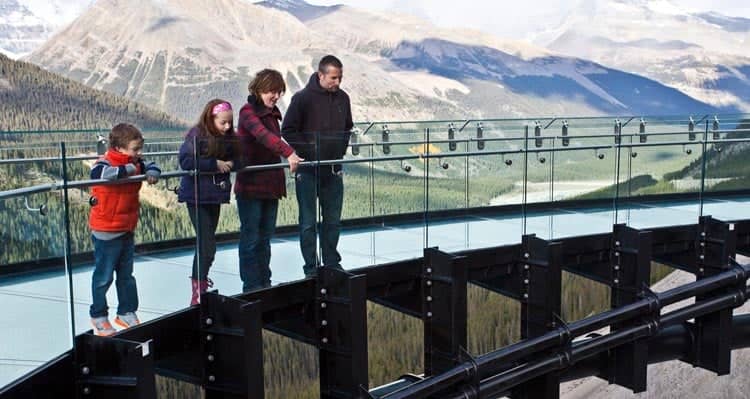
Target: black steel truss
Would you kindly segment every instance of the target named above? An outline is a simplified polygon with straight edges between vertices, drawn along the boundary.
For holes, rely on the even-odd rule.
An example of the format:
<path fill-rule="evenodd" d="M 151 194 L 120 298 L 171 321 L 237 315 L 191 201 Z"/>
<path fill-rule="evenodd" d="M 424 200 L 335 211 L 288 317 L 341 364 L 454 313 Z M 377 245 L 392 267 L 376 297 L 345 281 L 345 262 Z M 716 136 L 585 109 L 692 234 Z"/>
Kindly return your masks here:
<path fill-rule="evenodd" d="M 741 266 L 734 260 L 736 253 L 750 254 L 750 220 L 727 222 L 701 216 L 698 224 L 639 230 L 616 224 L 611 233 L 582 236 L 550 241 L 526 234 L 519 244 L 450 253 L 427 247 L 422 258 L 346 271 L 322 269 L 317 277 L 230 297 L 212 291 L 201 297 L 201 305 L 174 313 L 121 332 L 113 338 L 101 338 L 86 334 L 77 337 L 74 349 L 0 390 L 0 398 L 156 398 L 154 376 L 158 374 L 203 386 L 207 398 L 263 398 L 263 328 L 318 348 L 321 398 L 427 398 L 431 397 L 490 398 L 508 394 L 515 398 L 557 398 L 561 381 L 593 374 L 639 393 L 646 389 L 646 364 L 677 358 L 721 375 L 729 372 L 731 349 L 750 345 L 750 316 L 732 317 L 732 309 L 745 302 L 750 266 Z M 368 390 L 368 366 L 366 304 L 369 300 L 422 320 L 424 331 L 424 376 L 389 389 Z M 467 353 L 467 287 L 468 282 L 521 301 L 521 342 L 474 358 Z M 612 310 L 569 324 L 560 319 L 562 270 L 610 286 Z M 651 261 L 661 262 L 694 274 L 698 281 L 657 294 L 648 289 Z M 668 313 L 661 313 L 664 306 L 695 296 L 696 303 Z M 578 341 L 572 339 L 609 326 L 612 333 Z"/>

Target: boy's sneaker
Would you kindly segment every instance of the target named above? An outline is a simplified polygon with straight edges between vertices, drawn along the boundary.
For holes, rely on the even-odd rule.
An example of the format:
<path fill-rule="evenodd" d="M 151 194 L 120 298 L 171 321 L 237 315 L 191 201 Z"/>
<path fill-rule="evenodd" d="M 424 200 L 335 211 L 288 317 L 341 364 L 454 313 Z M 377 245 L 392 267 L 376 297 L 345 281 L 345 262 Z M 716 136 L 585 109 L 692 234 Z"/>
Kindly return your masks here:
<path fill-rule="evenodd" d="M 121 315 L 119 313 L 115 319 L 115 323 L 119 326 L 123 328 L 127 328 L 135 326 L 141 323 L 138 318 L 134 312 L 129 312 Z"/>
<path fill-rule="evenodd" d="M 116 333 L 116 331 L 111 324 L 106 316 L 93 318 L 92 317 L 91 322 L 94 328 L 95 335 L 100 336 L 110 336 Z"/>

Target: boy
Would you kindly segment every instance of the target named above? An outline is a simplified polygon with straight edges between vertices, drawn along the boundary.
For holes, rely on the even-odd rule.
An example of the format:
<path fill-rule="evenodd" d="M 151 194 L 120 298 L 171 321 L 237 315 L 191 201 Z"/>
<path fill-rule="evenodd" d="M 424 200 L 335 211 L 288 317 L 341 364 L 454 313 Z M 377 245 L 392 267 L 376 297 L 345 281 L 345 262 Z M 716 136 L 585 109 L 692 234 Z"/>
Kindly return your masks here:
<path fill-rule="evenodd" d="M 139 210 L 139 193 L 141 182 L 93 186 L 89 222 L 94 246 L 95 268 L 92 277 L 92 304 L 90 308 L 90 315 L 95 335 L 108 336 L 117 332 L 109 322 L 106 293 L 113 281 L 114 272 L 117 273 L 116 285 L 118 300 L 118 309 L 115 323 L 124 328 L 138 325 L 139 321 L 135 313 L 138 306 L 136 282 L 133 276 L 134 232 L 138 220 Z M 140 158 L 144 140 L 141 132 L 133 125 L 123 123 L 115 126 L 109 134 L 109 149 L 92 167 L 90 175 L 91 179 L 113 180 L 146 173 L 148 184 L 157 183 L 161 170 L 153 163 L 146 163 Z"/>

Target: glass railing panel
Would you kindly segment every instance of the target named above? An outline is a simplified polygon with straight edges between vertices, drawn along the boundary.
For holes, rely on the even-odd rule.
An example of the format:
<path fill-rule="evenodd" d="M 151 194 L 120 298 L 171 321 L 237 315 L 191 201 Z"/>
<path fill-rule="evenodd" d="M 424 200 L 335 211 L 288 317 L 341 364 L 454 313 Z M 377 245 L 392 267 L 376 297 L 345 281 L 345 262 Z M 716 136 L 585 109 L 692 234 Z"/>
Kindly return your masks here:
<path fill-rule="evenodd" d="M 73 279 L 73 295 L 76 305 L 76 333 L 81 333 L 92 328 L 92 319 L 107 318 L 114 329 L 119 331 L 134 323 L 130 313 L 134 313 L 141 322 L 153 319 L 188 306 L 191 301 L 192 254 L 194 246 L 194 233 L 185 204 L 177 201 L 181 181 L 177 154 L 159 158 L 143 152 L 138 139 L 131 139 L 131 128 L 120 128 L 117 134 L 122 136 L 119 140 L 108 133 L 106 153 L 98 160 L 82 160 L 71 154 L 67 163 L 72 194 L 79 200 L 71 202 L 71 215 L 72 251 L 75 257 L 77 270 Z"/>
<path fill-rule="evenodd" d="M 349 256 L 350 261 L 360 259 L 359 266 L 365 266 L 369 256 L 374 264 L 412 258 L 422 256 L 426 241 L 425 220 L 425 210 L 427 206 L 426 183 L 429 161 L 426 155 L 429 151 L 426 129 L 430 127 L 430 123 L 395 122 L 377 122 L 369 126 L 365 133 L 353 135 L 355 142 L 368 145 L 360 147 L 360 156 L 368 151 L 368 155 L 373 161 L 368 164 L 358 163 L 357 168 L 362 171 L 369 169 L 371 176 L 371 228 L 343 236 L 340 245 Z M 353 176 L 345 175 L 345 204 L 351 200 L 347 193 L 364 190 L 361 184 L 368 182 L 364 178 L 352 179 Z M 361 182 L 357 188 L 357 180 Z M 345 167 L 352 168 L 353 164 Z"/>
<path fill-rule="evenodd" d="M 231 239 L 219 245 L 215 265 L 225 272 L 234 275 L 236 290 L 230 289 L 230 294 L 266 287 L 270 284 L 276 284 L 304 278 L 302 257 L 299 244 L 299 210 L 296 186 L 304 183 L 309 190 L 309 197 L 312 202 L 309 225 L 313 232 L 317 228 L 318 214 L 315 210 L 318 186 L 314 169 L 314 161 L 317 156 L 317 143 L 309 143 L 301 136 L 284 141 L 277 135 L 254 135 L 250 132 L 240 132 L 237 140 L 232 142 L 235 152 L 235 176 L 230 202 L 222 206 L 219 227 L 220 234 L 228 234 Z M 296 169 L 297 159 L 304 157 L 306 166 Z M 287 158 L 291 158 L 295 165 L 295 172 L 290 170 Z M 313 234 L 313 250 L 317 243 Z"/>
<path fill-rule="evenodd" d="M 635 119 L 628 127 L 623 127 L 624 141 L 628 147 L 622 149 L 623 156 L 621 170 L 622 184 L 620 196 L 625 198 L 649 195 L 700 192 L 700 169 L 694 166 L 700 166 L 702 147 L 700 143 L 702 135 L 698 133 L 690 133 L 690 118 L 651 118 Z"/>
<path fill-rule="evenodd" d="M 523 176 L 520 152 L 522 140 L 518 138 L 518 121 L 464 121 L 442 122 L 436 127 L 431 128 L 431 142 L 439 156 L 431 159 L 430 177 L 430 197 L 429 246 L 436 246 L 447 251 L 496 246 L 519 241 L 522 229 L 520 214 L 517 209 L 499 211 L 489 210 L 489 206 L 516 204 L 521 200 L 516 190 L 521 184 Z"/>
<path fill-rule="evenodd" d="M 552 156 L 555 144 L 557 144 L 553 136 L 549 136 L 554 133 L 554 128 L 557 122 L 557 119 L 538 119 L 540 120 L 526 121 L 523 135 L 527 137 L 525 147 L 528 151 L 528 155 L 525 159 L 526 163 L 526 170 L 525 175 L 527 179 L 525 187 L 525 200 L 527 204 L 553 202 L 554 188 L 551 184 L 554 178 Z"/>
<path fill-rule="evenodd" d="M 342 165 L 345 188 L 342 210 L 342 220 L 353 220 L 373 217 L 375 213 L 373 198 L 375 189 L 374 174 L 376 168 L 383 165 L 374 163 L 373 159 L 377 151 L 376 125 L 372 124 L 359 124 L 349 134 L 349 144 L 343 156 L 347 163 Z"/>
<path fill-rule="evenodd" d="M 549 166 L 549 197 L 553 203 L 553 211 L 533 212 L 529 213 L 527 219 L 527 231 L 531 232 L 538 231 L 547 232 L 550 238 L 557 238 L 599 233 L 611 231 L 614 220 L 614 186 L 617 179 L 617 154 L 615 130 L 616 121 L 611 118 L 577 118 L 565 119 L 560 118 L 543 123 L 542 137 L 549 137 L 544 142 L 554 150 L 545 159 Z M 538 141 L 533 137 L 532 142 Z"/>
<path fill-rule="evenodd" d="M 181 177 L 177 195 L 180 206 L 186 213 L 192 235 L 191 239 L 187 241 L 192 249 L 187 264 L 191 265 L 189 275 L 191 292 L 190 303 L 197 304 L 201 293 L 213 287 L 226 296 L 242 292 L 242 285 L 239 281 L 238 254 L 238 246 L 227 245 L 220 240 L 223 233 L 239 230 L 240 219 L 237 215 L 237 207 L 229 206 L 233 189 L 231 172 L 239 167 L 239 141 L 231 131 L 222 134 L 203 132 L 192 128 L 184 139 L 179 152 L 178 167 L 188 174 Z"/>
<path fill-rule="evenodd" d="M 623 143 L 621 147 L 620 183 L 616 190 L 618 197 L 618 222 L 637 228 L 645 228 L 669 225 L 696 223 L 700 212 L 699 202 L 700 174 L 684 173 L 690 165 L 700 165 L 701 152 L 700 135 L 693 137 L 688 126 L 689 118 L 644 118 L 634 118 L 628 126 L 623 126 Z"/>
<path fill-rule="evenodd" d="M 705 164 L 700 166 L 705 168 L 704 191 L 702 213 L 723 220 L 733 220 L 747 218 L 750 213 L 750 208 L 747 203 L 747 191 L 750 187 L 750 180 L 747 175 L 750 171 L 750 165 L 747 161 L 747 154 L 750 141 L 750 117 L 745 115 L 715 117 L 706 127 L 708 140 L 706 148 Z"/>
<path fill-rule="evenodd" d="M 454 251 L 466 248 L 470 240 L 470 224 L 473 219 L 468 215 L 469 197 L 469 158 L 468 153 L 472 150 L 471 143 L 474 133 L 469 131 L 470 121 L 439 121 L 424 127 L 428 129 L 427 142 L 423 145 L 426 155 L 424 163 L 427 178 L 425 203 L 427 220 L 426 241 L 425 246 L 438 248 L 445 251 Z"/>
<path fill-rule="evenodd" d="M 49 157 L 50 151 L 54 152 L 59 151 L 59 142 L 65 142 L 70 154 L 91 155 L 96 156 L 97 137 L 106 136 L 107 131 L 91 129 L 89 130 L 62 130 L 40 131 L 0 131 L 0 159 L 15 159 L 19 158 L 28 159 Z"/>
<path fill-rule="evenodd" d="M 0 252 L 0 299 L 4 306 L 0 321 L 0 386 L 4 386 L 72 348 L 72 310 L 78 311 L 78 305 L 71 306 L 69 279 L 65 261 L 66 245 L 64 195 L 61 189 L 62 173 L 59 144 L 55 149 L 51 145 L 44 151 L 36 151 L 35 155 L 57 158 L 59 160 L 0 166 L 0 240 L 2 244 Z M 31 137 L 20 135 L 17 145 L 28 145 L 35 141 Z M 72 191 L 69 199 L 72 204 L 82 199 Z"/>
<path fill-rule="evenodd" d="M 528 155 L 524 157 L 525 165 L 525 174 L 526 180 L 523 185 L 524 193 L 523 198 L 524 230 L 526 234 L 534 234 L 541 239 L 551 239 L 554 235 L 555 217 L 557 212 L 549 206 L 554 200 L 554 157 L 558 155 L 555 149 L 556 141 L 554 137 L 549 136 L 557 121 L 553 119 L 547 120 L 539 120 L 527 121 L 524 128 L 525 146 Z"/>
<path fill-rule="evenodd" d="M 468 165 L 467 152 L 470 148 L 470 140 L 473 133 L 464 128 L 471 122 L 452 121 L 442 123 L 438 122 L 425 126 L 429 130 L 428 143 L 424 143 L 424 148 L 429 155 L 425 165 L 428 166 L 427 209 L 431 213 L 449 210 L 460 210 L 468 208 Z"/>
<path fill-rule="evenodd" d="M 524 121 L 514 120 L 484 120 L 470 123 L 464 130 L 467 136 L 474 134 L 469 146 L 472 153 L 469 165 L 469 208 L 492 206 L 519 205 L 523 202 L 524 156 Z"/>

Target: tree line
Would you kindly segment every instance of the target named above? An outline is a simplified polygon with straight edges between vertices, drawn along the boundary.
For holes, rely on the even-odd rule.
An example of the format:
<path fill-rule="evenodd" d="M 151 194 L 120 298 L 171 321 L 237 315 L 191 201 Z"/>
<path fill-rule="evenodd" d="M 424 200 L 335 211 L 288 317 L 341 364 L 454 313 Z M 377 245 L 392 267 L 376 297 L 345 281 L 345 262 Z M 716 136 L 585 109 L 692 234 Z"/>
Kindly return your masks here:
<path fill-rule="evenodd" d="M 161 111 L 157 111 L 133 101 L 91 88 L 26 62 L 13 60 L 0 53 L 0 131 L 39 130 L 84 129 L 107 128 L 122 122 L 132 123 L 142 128 L 167 127 L 183 127 L 186 123 Z"/>

